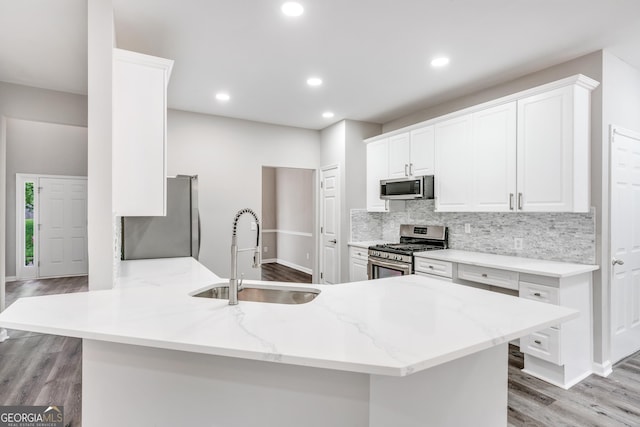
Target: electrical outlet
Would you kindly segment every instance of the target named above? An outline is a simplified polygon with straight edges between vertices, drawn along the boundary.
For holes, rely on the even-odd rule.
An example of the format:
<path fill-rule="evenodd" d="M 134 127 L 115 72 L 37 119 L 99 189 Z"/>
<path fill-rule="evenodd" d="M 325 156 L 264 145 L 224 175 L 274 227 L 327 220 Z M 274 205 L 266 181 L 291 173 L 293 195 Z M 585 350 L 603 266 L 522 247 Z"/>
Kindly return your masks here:
<path fill-rule="evenodd" d="M 471 232 L 470 224 L 468 223 L 467 223 L 464 225 L 464 229 L 466 234 L 470 234 Z"/>
<path fill-rule="evenodd" d="M 253 231 L 257 230 L 257 223 L 254 221 L 252 221 L 251 224 L 250 229 Z"/>
<path fill-rule="evenodd" d="M 268 248 L 269 250 L 268 246 L 264 246 L 263 248 L 263 252 L 266 253 L 268 253 Z"/>
<path fill-rule="evenodd" d="M 523 238 L 514 238 L 514 249 L 517 250 L 522 250 L 523 248 Z"/>

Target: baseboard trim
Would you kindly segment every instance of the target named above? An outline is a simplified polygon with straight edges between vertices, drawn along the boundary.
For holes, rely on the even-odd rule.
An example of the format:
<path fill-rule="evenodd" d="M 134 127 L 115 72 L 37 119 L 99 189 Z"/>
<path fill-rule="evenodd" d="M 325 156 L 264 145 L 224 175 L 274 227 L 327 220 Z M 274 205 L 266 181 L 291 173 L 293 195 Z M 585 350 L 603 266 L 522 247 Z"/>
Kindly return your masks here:
<path fill-rule="evenodd" d="M 272 259 L 263 259 L 262 258 L 261 263 L 266 264 L 273 263 L 277 263 L 277 259 L 270 258 Z"/>
<path fill-rule="evenodd" d="M 6 277 L 5 278 L 5 282 L 12 282 L 17 280 L 17 277 L 15 276 L 8 276 Z"/>
<path fill-rule="evenodd" d="M 312 273 L 312 269 L 295 264 L 291 262 L 280 259 L 277 259 L 276 262 L 277 263 L 285 266 L 302 272 L 311 275 Z"/>
<path fill-rule="evenodd" d="M 593 363 L 592 366 L 593 373 L 602 377 L 608 377 L 612 372 L 612 364 L 609 360 L 604 363 Z"/>

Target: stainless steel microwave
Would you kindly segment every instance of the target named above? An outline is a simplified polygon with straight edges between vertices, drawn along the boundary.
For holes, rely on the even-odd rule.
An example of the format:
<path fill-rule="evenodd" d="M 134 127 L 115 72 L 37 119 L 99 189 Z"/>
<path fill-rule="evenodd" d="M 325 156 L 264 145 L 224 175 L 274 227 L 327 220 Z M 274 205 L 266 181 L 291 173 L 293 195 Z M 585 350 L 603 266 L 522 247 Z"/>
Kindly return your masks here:
<path fill-rule="evenodd" d="M 428 175 L 426 176 L 420 176 L 412 178 L 407 178 L 384 180 L 380 180 L 380 198 L 384 200 L 401 200 L 424 199 L 434 199 L 434 175 Z"/>

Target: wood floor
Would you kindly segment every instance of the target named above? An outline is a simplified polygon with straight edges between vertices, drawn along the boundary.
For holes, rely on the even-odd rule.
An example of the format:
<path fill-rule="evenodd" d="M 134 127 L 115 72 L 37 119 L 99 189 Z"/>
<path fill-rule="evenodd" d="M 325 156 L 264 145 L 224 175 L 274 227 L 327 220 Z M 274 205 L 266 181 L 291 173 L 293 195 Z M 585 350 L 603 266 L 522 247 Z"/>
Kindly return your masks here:
<path fill-rule="evenodd" d="M 292 282 L 303 283 L 312 283 L 312 276 L 308 274 L 280 264 L 274 263 L 261 264 L 261 280 L 268 281 Z"/>
<path fill-rule="evenodd" d="M 82 339 L 19 331 L 9 330 L 10 339 L 0 344 L 0 405 L 53 405 L 64 406 L 64 418 L 65 426 L 73 427 L 81 426 Z M 68 278 L 11 282 L 6 284 L 7 305 L 12 304 L 17 298 L 33 296 L 87 291 L 87 276 Z"/>
<path fill-rule="evenodd" d="M 607 379 L 593 375 L 568 391 L 563 390 L 521 372 L 523 358 L 517 347 L 511 346 L 509 360 L 508 426 L 545 427 L 595 427 L 640 426 L 640 352 L 614 366 L 614 371 Z M 9 331 L 11 339 L 0 344 L 0 405 L 64 405 L 65 425 L 72 427 L 81 426 L 81 361 L 82 353 L 81 340 L 29 332 Z M 7 283 L 7 301 L 9 305 L 18 298 L 26 296 L 87 291 L 87 277 Z M 275 264 L 264 264 L 263 270 L 263 280 L 293 281 L 310 283 L 311 277 L 290 268 Z"/>

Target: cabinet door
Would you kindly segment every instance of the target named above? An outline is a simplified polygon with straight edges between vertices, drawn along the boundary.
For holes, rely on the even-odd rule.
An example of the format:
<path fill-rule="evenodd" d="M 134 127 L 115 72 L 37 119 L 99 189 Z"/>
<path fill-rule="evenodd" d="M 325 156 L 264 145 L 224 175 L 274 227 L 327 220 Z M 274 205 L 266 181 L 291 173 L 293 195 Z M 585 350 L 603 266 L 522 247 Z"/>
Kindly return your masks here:
<path fill-rule="evenodd" d="M 389 178 L 403 178 L 409 176 L 409 169 L 411 144 L 409 132 L 404 134 L 396 135 L 389 138 L 389 155 L 388 159 L 389 167 Z"/>
<path fill-rule="evenodd" d="M 573 107 L 572 86 L 518 100 L 517 165 L 518 204 L 522 211 L 572 211 L 573 169 Z"/>
<path fill-rule="evenodd" d="M 117 49 L 114 52 L 113 75 L 113 208 L 117 216 L 166 216 L 166 90 L 172 61 Z"/>
<path fill-rule="evenodd" d="M 350 269 L 350 282 L 363 281 L 368 280 L 368 262 L 364 260 L 355 258 L 351 258 Z"/>
<path fill-rule="evenodd" d="M 444 121 L 435 125 L 435 198 L 435 211 L 470 211 L 472 207 L 472 176 L 470 172 L 473 168 L 471 130 L 471 114 Z"/>
<path fill-rule="evenodd" d="M 430 175 L 434 175 L 434 160 L 435 150 L 434 129 L 433 125 L 428 127 L 417 129 L 411 132 L 410 145 L 410 164 L 409 171 L 411 175 L 415 176 Z"/>
<path fill-rule="evenodd" d="M 380 199 L 380 180 L 388 178 L 388 155 L 389 139 L 384 139 L 367 144 L 366 150 L 367 162 L 367 211 L 386 211 L 386 201 Z"/>
<path fill-rule="evenodd" d="M 516 182 L 516 101 L 507 104 L 487 109 L 473 114 L 472 142 L 473 146 L 473 187 L 474 203 L 473 210 L 480 212 L 490 212 L 515 210 Z"/>

